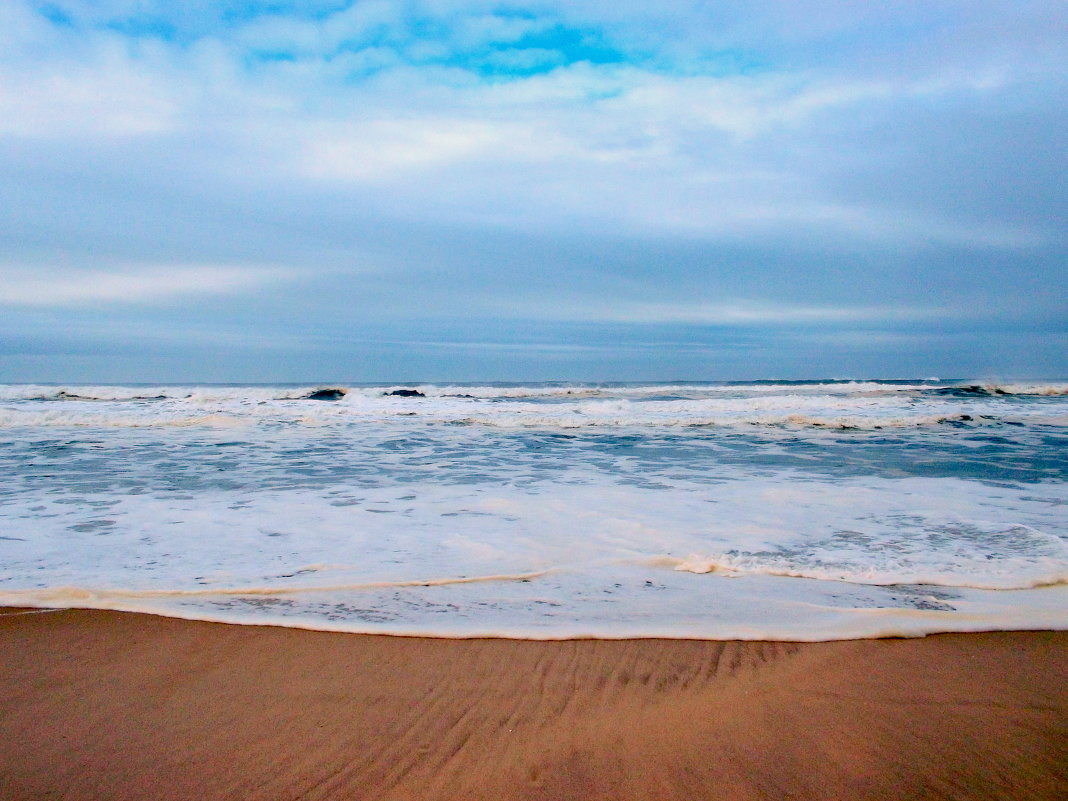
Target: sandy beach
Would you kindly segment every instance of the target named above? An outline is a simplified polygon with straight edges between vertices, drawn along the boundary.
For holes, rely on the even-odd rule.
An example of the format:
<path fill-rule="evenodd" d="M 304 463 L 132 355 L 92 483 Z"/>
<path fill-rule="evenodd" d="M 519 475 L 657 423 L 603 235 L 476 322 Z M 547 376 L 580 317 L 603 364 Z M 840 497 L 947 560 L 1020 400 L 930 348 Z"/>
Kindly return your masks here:
<path fill-rule="evenodd" d="M 914 639 L 844 641 L 812 644 L 657 640 L 577 641 L 455 640 L 352 635 L 183 621 L 136 614 L 77 610 L 22 614 L 5 609 L 0 620 L 0 797 L 88 799 L 745 799 L 1064 798 L 1068 782 L 1068 632 L 953 634 Z"/>

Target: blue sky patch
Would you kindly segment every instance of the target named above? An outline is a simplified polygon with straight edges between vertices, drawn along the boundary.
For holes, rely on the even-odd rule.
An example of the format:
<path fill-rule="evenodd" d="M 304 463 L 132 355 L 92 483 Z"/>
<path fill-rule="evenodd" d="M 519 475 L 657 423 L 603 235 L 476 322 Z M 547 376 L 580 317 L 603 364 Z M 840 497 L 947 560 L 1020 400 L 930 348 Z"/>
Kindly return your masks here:
<path fill-rule="evenodd" d="M 627 56 L 605 40 L 602 34 L 594 30 L 570 28 L 559 23 L 549 27 L 526 34 L 512 41 L 490 43 L 475 49 L 456 52 L 445 58 L 432 62 L 447 66 L 458 67 L 488 78 L 522 78 L 550 71 L 559 67 L 582 62 L 598 65 L 626 63 Z"/>

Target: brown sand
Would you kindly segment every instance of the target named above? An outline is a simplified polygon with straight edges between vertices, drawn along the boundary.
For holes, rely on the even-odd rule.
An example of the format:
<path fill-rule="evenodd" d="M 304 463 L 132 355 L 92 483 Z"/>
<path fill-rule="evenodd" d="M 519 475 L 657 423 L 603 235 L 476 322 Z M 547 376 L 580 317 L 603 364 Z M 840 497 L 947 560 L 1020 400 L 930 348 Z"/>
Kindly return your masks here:
<path fill-rule="evenodd" d="M 189 622 L 132 614 L 86 611 L 15 615 L 2 609 L 0 621 L 0 793 L 2 799 L 449 799 L 751 799 L 1068 798 L 1068 632 L 943 635 L 921 639 L 798 644 L 647 640 L 538 642 L 499 640 L 442 640 L 334 634 Z"/>

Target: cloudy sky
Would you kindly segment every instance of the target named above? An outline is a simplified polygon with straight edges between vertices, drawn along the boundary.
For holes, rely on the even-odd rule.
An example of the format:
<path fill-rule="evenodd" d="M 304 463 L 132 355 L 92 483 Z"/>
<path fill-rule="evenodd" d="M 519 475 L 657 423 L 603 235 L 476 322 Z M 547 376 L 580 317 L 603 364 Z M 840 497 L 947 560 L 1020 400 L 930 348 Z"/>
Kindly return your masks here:
<path fill-rule="evenodd" d="M 483 3 L 477 0 L 186 0 L 0 1 L 0 381 L 289 381 L 741 379 L 768 377 L 1063 377 L 1068 375 L 1068 6 L 1061 0 L 864 1 L 564 0 Z"/>

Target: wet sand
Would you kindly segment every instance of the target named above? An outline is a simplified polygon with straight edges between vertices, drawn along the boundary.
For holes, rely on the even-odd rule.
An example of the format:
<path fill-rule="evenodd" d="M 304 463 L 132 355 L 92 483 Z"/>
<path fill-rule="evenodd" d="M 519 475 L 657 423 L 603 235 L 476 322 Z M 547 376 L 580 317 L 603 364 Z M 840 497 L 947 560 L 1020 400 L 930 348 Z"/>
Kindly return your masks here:
<path fill-rule="evenodd" d="M 338 634 L 189 622 L 135 614 L 75 610 L 23 615 L 0 609 L 0 797 L 4 799 L 467 799 L 1063 799 L 1068 797 L 1068 632 L 998 633 L 805 644 L 652 640 L 539 642 L 503 640 L 446 640 Z"/>

